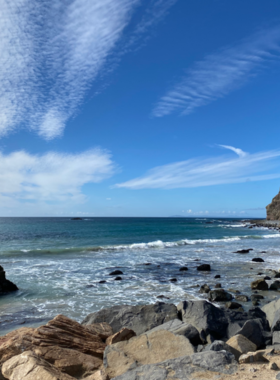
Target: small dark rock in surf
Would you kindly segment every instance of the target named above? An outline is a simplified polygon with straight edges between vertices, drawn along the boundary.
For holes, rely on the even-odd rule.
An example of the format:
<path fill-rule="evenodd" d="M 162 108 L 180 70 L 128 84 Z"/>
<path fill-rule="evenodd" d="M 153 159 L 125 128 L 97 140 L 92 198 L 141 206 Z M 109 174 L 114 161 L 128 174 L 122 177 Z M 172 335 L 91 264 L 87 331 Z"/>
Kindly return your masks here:
<path fill-rule="evenodd" d="M 264 275 L 262 274 L 264 273 L 261 272 L 257 273 L 257 275 Z"/>
<path fill-rule="evenodd" d="M 238 250 L 235 252 L 233 253 L 242 253 L 243 254 L 248 253 L 254 249 L 240 249 L 242 250 Z"/>
<path fill-rule="evenodd" d="M 214 275 L 216 276 L 213 278 L 217 279 L 222 277 L 219 275 Z"/>
<path fill-rule="evenodd" d="M 249 297 L 245 295 L 236 295 L 235 298 L 237 301 L 242 302 L 247 302 L 249 301 Z"/>
<path fill-rule="evenodd" d="M 253 258 L 252 261 L 255 262 L 263 262 L 265 261 L 261 258 Z"/>
<path fill-rule="evenodd" d="M 257 300 L 264 299 L 264 296 L 257 294 L 253 294 L 252 293 L 251 298 L 252 301 Z"/>
<path fill-rule="evenodd" d="M 204 294 L 205 293 L 209 293 L 211 289 L 210 288 L 207 284 L 205 284 L 201 286 L 199 292 L 200 293 Z"/>
<path fill-rule="evenodd" d="M 251 289 L 266 290 L 268 290 L 268 285 L 264 279 L 258 279 L 260 280 L 253 281 L 251 284 Z"/>
<path fill-rule="evenodd" d="M 208 264 L 203 264 L 197 267 L 198 272 L 199 271 L 209 271 L 211 270 L 211 266 Z"/>
<path fill-rule="evenodd" d="M 114 279 L 114 281 L 118 281 L 122 280 L 122 277 L 118 276 Z"/>
<path fill-rule="evenodd" d="M 119 275 L 123 274 L 123 272 L 119 270 L 116 270 L 108 274 L 111 275 Z"/>
<path fill-rule="evenodd" d="M 175 278 L 173 278 L 168 281 L 172 282 L 177 282 L 177 279 Z"/>
<path fill-rule="evenodd" d="M 221 283 L 217 283 L 216 285 L 215 283 L 215 288 L 222 288 L 222 287 Z"/>
<path fill-rule="evenodd" d="M 255 301 L 252 301 L 253 306 L 257 306 L 260 305 L 259 301 L 257 300 L 253 300 Z"/>
<path fill-rule="evenodd" d="M 179 271 L 186 271 L 189 269 L 185 266 L 184 266 L 180 268 Z"/>
<path fill-rule="evenodd" d="M 209 299 L 210 301 L 219 302 L 223 302 L 232 300 L 232 298 L 233 298 L 231 294 L 227 292 L 223 289 L 218 289 L 210 291 L 209 295 Z"/>
<path fill-rule="evenodd" d="M 277 273 L 274 278 L 280 278 L 280 273 Z"/>
<path fill-rule="evenodd" d="M 225 304 L 225 307 L 228 309 L 237 309 L 242 308 L 242 305 L 236 302 L 230 302 L 232 301 L 228 302 Z"/>
<path fill-rule="evenodd" d="M 264 280 L 271 280 L 271 277 L 267 276 L 266 277 L 265 275 Z"/>
<path fill-rule="evenodd" d="M 0 266 L 0 295 L 4 293 L 11 292 L 18 290 L 18 287 L 12 282 L 6 279 L 5 271 L 4 270 L 2 266 Z"/>
<path fill-rule="evenodd" d="M 103 280 L 99 281 L 100 284 L 102 284 L 106 283 L 106 280 Z"/>
<path fill-rule="evenodd" d="M 280 289 L 280 281 L 274 281 L 270 286 L 269 290 L 276 290 Z"/>
<path fill-rule="evenodd" d="M 143 265 L 149 266 L 153 264 L 150 263 L 146 263 Z"/>
<path fill-rule="evenodd" d="M 167 299 L 171 299 L 169 297 L 162 295 L 158 295 L 160 296 L 155 297 L 159 299 L 165 299 L 163 298 Z"/>
<path fill-rule="evenodd" d="M 233 293 L 240 294 L 240 291 L 239 291 L 235 289 L 229 288 L 228 291 Z"/>
<path fill-rule="evenodd" d="M 75 218 L 71 218 L 71 220 L 84 220 L 82 218 L 78 217 L 73 217 Z"/>

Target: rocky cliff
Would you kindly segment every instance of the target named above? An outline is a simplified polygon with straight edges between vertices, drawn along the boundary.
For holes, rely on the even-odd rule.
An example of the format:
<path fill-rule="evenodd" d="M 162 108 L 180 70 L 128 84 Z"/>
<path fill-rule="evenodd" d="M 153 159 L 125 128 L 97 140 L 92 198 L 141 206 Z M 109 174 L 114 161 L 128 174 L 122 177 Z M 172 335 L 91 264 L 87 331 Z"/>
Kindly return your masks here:
<path fill-rule="evenodd" d="M 280 220 L 280 191 L 273 199 L 271 203 L 267 206 L 266 205 L 267 215 L 267 220 Z"/>

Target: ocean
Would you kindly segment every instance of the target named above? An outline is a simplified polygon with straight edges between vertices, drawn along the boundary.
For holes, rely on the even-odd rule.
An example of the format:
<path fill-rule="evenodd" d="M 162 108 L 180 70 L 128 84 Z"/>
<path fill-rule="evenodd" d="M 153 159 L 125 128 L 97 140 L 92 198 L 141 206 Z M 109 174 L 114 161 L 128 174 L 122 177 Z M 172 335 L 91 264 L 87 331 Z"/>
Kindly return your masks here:
<path fill-rule="evenodd" d="M 250 283 L 263 273 L 268 274 L 271 269 L 280 269 L 280 232 L 263 228 L 249 228 L 249 224 L 239 219 L 187 218 L 86 218 L 82 220 L 71 220 L 71 218 L 0 218 L 0 263 L 5 269 L 7 278 L 17 284 L 19 291 L 0 296 L 0 336 L 18 327 L 41 325 L 58 314 L 62 314 L 81 322 L 85 316 L 102 308 L 120 304 L 147 304 L 162 301 L 176 304 L 185 299 L 203 298 L 207 296 L 199 293 L 199 287 L 206 282 L 211 288 L 219 281 L 225 289 L 233 288 L 244 294 L 251 295 Z M 202 263 L 211 264 L 212 272 L 200 272 L 195 268 Z M 120 282 L 108 274 L 117 269 L 123 272 Z M 252 263 L 252 257 L 263 257 L 265 263 Z M 254 249 L 247 254 L 233 253 L 244 248 Z M 265 301 L 274 297 L 276 292 L 266 292 Z M 188 271 L 179 271 L 181 266 L 188 266 Z M 222 276 L 219 280 L 213 278 L 218 274 Z M 156 298 L 160 295 L 165 295 L 164 299 Z M 178 282 L 171 282 L 175 277 Z"/>

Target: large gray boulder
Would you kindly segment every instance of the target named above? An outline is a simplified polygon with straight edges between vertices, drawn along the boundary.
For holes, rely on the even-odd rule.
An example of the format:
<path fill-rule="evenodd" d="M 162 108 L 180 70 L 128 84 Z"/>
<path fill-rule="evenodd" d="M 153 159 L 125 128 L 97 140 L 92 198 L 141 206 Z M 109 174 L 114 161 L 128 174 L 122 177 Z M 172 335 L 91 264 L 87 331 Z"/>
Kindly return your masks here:
<path fill-rule="evenodd" d="M 195 351 L 188 339 L 183 336 L 177 335 L 165 330 L 157 331 L 150 334 L 144 334 L 132 338 L 128 341 L 121 342 L 107 346 L 104 352 L 104 358 L 103 362 L 106 372 L 110 378 L 113 378 L 142 365 L 159 363 L 166 360 L 193 354 Z"/>
<path fill-rule="evenodd" d="M 202 373 L 207 374 L 208 371 L 217 372 L 224 374 L 232 374 L 236 372 L 238 368 L 237 362 L 235 360 L 233 355 L 224 351 L 217 352 L 213 351 L 198 353 L 190 356 L 186 356 L 150 365 L 144 365 L 129 371 L 120 376 L 115 377 L 114 380 L 191 380 L 196 373 L 199 373 L 199 378 L 202 379 Z M 210 378 L 206 374 L 206 378 Z"/>
<path fill-rule="evenodd" d="M 206 336 L 210 335 L 215 339 L 219 339 L 223 338 L 227 335 L 227 331 L 228 323 L 224 310 L 221 309 L 206 301 L 202 300 L 200 301 L 184 301 L 180 303 L 177 307 L 179 314 L 181 317 L 183 322 L 190 324 L 196 328 L 201 332 L 202 330 L 205 332 Z"/>
<path fill-rule="evenodd" d="M 266 317 L 269 323 L 270 327 L 272 327 L 272 326 L 277 313 L 278 314 L 280 310 L 280 297 L 275 300 L 269 303 L 262 307 L 262 311 L 266 314 Z"/>
<path fill-rule="evenodd" d="M 83 320 L 82 325 L 89 325 L 94 323 L 107 322 L 112 328 L 114 333 L 118 332 L 124 327 L 131 329 L 138 335 L 142 334 L 147 331 L 152 329 L 157 326 L 174 319 L 178 318 L 176 306 L 172 304 L 167 304 L 159 302 L 151 305 L 139 305 L 135 306 L 125 305 L 114 306 L 110 308 L 101 310 L 97 312 L 90 314 Z"/>
<path fill-rule="evenodd" d="M 189 339 L 190 342 L 195 346 L 202 344 L 202 343 L 199 332 L 195 327 L 182 321 L 178 319 L 175 319 L 170 321 L 156 327 L 151 330 L 146 332 L 147 336 L 148 335 L 156 331 L 164 330 L 169 331 L 176 335 L 182 335 Z"/>

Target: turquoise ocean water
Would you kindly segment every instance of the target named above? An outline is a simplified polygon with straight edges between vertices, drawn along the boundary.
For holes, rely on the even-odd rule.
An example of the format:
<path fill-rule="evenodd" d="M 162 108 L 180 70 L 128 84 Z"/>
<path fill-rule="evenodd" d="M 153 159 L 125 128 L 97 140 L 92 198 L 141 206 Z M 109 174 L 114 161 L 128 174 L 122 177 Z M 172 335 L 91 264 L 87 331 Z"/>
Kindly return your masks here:
<path fill-rule="evenodd" d="M 198 293 L 199 286 L 206 283 L 212 286 L 218 281 L 225 289 L 233 287 L 243 293 L 250 294 L 250 283 L 262 271 L 268 273 L 269 269 L 280 269 L 280 236 L 279 232 L 262 228 L 249 229 L 247 223 L 239 219 L 167 218 L 88 218 L 76 221 L 66 218 L 0 218 L 0 263 L 6 271 L 7 277 L 18 285 L 20 291 L 0 297 L 0 335 L 12 329 L 24 326 L 35 326 L 43 323 L 59 313 L 81 321 L 88 313 L 117 304 L 140 304 L 156 302 L 159 295 L 166 295 L 166 302 L 177 303 L 184 299 L 204 296 Z M 196 268 L 199 263 L 211 263 L 212 271 L 208 273 L 198 272 Z M 116 281 L 108 274 L 117 268 L 123 272 L 122 281 Z M 243 255 L 233 252 L 245 248 L 253 248 L 249 254 Z M 262 257 L 266 263 L 252 263 L 252 257 Z M 186 266 L 190 269 L 185 272 L 178 271 L 181 266 Z M 215 274 L 220 274 L 222 279 L 214 280 Z M 177 278 L 176 284 L 169 281 L 173 278 Z M 105 284 L 99 284 L 100 280 L 106 280 Z"/>

